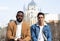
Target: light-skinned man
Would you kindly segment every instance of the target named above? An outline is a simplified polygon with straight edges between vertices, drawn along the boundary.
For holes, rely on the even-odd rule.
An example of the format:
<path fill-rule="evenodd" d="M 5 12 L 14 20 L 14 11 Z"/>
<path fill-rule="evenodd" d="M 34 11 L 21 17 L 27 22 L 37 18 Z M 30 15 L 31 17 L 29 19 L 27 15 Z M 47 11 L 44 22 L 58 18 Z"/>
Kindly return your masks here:
<path fill-rule="evenodd" d="M 32 25 L 31 28 L 31 37 L 32 41 L 52 41 L 52 38 L 50 26 L 47 24 L 46 23 L 44 19 L 45 19 L 45 17 L 44 13 L 40 12 L 39 12 L 37 16 L 38 22 L 37 23 Z"/>

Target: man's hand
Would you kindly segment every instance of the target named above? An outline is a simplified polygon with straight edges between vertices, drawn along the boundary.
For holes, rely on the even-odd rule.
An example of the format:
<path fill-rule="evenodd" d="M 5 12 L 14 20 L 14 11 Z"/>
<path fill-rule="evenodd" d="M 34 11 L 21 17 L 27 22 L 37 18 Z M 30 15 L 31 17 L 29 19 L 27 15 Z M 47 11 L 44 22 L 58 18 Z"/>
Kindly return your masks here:
<path fill-rule="evenodd" d="M 18 37 L 17 41 L 23 41 L 23 39 L 19 38 Z"/>

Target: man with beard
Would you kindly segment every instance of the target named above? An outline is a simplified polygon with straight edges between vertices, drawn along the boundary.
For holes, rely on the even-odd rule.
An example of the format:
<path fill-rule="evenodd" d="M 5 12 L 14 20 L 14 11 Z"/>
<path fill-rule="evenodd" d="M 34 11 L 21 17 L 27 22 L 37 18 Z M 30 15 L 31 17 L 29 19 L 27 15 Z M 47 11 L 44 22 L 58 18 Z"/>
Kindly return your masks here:
<path fill-rule="evenodd" d="M 30 39 L 30 28 L 28 24 L 26 23 L 28 22 L 23 21 L 24 15 L 25 14 L 21 11 L 18 11 L 16 17 L 16 21 L 11 22 L 8 24 L 7 33 L 7 40 L 10 41 L 30 41 L 31 37 Z"/>

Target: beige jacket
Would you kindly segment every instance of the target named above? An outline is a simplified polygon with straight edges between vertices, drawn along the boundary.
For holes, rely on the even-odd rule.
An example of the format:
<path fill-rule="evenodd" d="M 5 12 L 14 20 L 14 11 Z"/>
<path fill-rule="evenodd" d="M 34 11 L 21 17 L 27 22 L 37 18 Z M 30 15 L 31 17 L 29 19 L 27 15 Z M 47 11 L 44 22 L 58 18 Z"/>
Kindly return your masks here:
<path fill-rule="evenodd" d="M 10 39 L 14 39 L 14 38 L 16 34 L 16 30 L 17 26 L 16 21 L 12 22 L 11 21 L 8 25 L 7 34 L 7 39 L 9 40 Z M 30 29 L 29 24 L 28 26 L 27 22 L 23 22 L 22 25 L 22 34 L 21 32 L 22 37 L 21 38 L 26 41 L 30 41 L 31 40 Z"/>

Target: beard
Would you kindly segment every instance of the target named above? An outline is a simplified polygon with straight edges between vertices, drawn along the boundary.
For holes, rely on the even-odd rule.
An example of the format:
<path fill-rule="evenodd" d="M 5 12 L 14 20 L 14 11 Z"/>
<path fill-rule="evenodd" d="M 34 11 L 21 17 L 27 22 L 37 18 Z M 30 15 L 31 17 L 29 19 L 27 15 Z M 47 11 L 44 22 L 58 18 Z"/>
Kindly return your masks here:
<path fill-rule="evenodd" d="M 17 19 L 17 20 L 19 23 L 22 22 L 22 19 Z"/>

